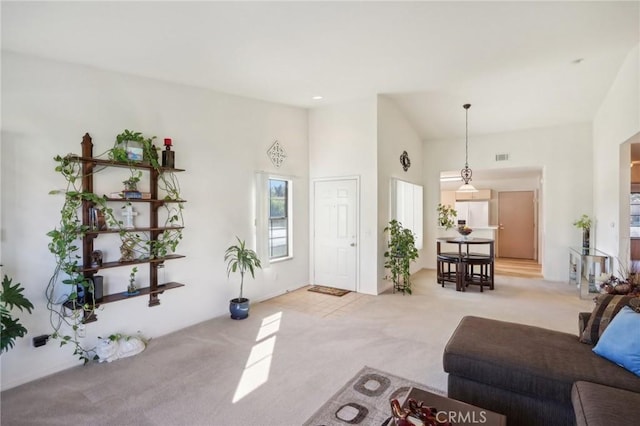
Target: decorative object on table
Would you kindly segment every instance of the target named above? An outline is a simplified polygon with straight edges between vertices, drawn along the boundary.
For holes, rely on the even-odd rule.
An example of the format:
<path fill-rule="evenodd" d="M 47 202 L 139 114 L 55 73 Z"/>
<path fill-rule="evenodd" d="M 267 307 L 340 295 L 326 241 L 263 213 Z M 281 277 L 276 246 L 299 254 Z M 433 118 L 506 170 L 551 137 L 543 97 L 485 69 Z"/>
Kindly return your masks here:
<path fill-rule="evenodd" d="M 33 304 L 22 294 L 24 287 L 19 283 L 12 285 L 12 279 L 5 274 L 2 281 L 2 290 L 0 294 L 0 321 L 1 325 L 0 340 L 0 354 L 14 347 L 16 338 L 24 337 L 27 333 L 27 330 L 18 320 L 11 315 L 11 310 L 15 307 L 21 311 L 25 310 L 30 314 L 34 308 Z"/>
<path fill-rule="evenodd" d="M 138 336 L 127 336 L 120 334 L 113 334 L 104 339 L 99 336 L 99 342 L 96 348 L 96 354 L 100 362 L 111 362 L 118 359 L 136 355 L 142 352 L 146 347 L 146 340 Z"/>
<path fill-rule="evenodd" d="M 402 155 L 400 157 L 400 162 L 404 171 L 407 172 L 411 165 L 411 162 L 408 154 L 407 151 L 403 151 Z"/>
<path fill-rule="evenodd" d="M 463 181 L 463 185 L 459 187 L 457 191 L 462 192 L 479 192 L 473 185 L 469 183 L 472 179 L 472 171 L 469 167 L 468 162 L 468 110 L 471 106 L 471 104 L 464 104 L 463 107 L 465 110 L 465 120 L 466 124 L 465 133 L 465 167 L 461 171 L 461 176 Z"/>
<path fill-rule="evenodd" d="M 91 254 L 91 267 L 101 267 L 103 262 L 103 254 L 101 250 L 93 250 Z"/>
<path fill-rule="evenodd" d="M 164 138 L 164 143 L 165 149 L 162 153 L 162 167 L 173 168 L 175 167 L 175 152 L 171 150 L 172 144 L 172 139 L 168 138 Z"/>
<path fill-rule="evenodd" d="M 245 241 L 240 239 L 236 236 L 238 244 L 229 247 L 225 252 L 224 261 L 227 262 L 227 275 L 230 276 L 231 272 L 239 272 L 241 280 L 240 283 L 240 292 L 239 297 L 230 300 L 229 308 L 232 319 L 244 319 L 248 317 L 249 313 L 249 299 L 243 297 L 243 286 L 244 276 L 246 272 L 250 273 L 252 278 L 255 278 L 255 269 L 261 268 L 261 263 L 256 253 L 252 250 L 246 247 Z"/>
<path fill-rule="evenodd" d="M 592 223 L 591 218 L 584 213 L 579 219 L 573 222 L 573 224 L 576 228 L 581 229 L 583 233 L 582 246 L 583 250 L 588 250 L 590 247 L 590 230 Z"/>
<path fill-rule="evenodd" d="M 617 257 L 618 265 L 619 265 L 618 272 L 619 276 L 602 274 L 601 278 L 598 283 L 598 290 L 602 293 L 614 295 L 636 295 L 640 297 L 640 285 L 637 280 L 638 275 L 634 267 L 634 262 L 631 262 L 631 268 L 626 267 L 621 259 Z"/>
<path fill-rule="evenodd" d="M 448 230 L 455 226 L 455 222 L 454 218 L 457 217 L 457 211 L 453 207 L 439 203 L 437 208 L 438 214 L 438 224 Z"/>
<path fill-rule="evenodd" d="M 134 218 L 139 214 L 134 211 L 132 205 L 129 203 L 122 207 L 122 211 L 121 214 L 123 218 L 123 229 L 134 229 L 135 227 L 134 222 Z"/>
<path fill-rule="evenodd" d="M 401 223 L 394 219 L 389 222 L 388 226 L 384 228 L 384 232 L 389 232 L 389 237 L 387 245 L 389 249 L 384 253 L 385 261 L 384 267 L 389 270 L 391 276 L 385 276 L 385 279 L 390 279 L 393 283 L 393 291 L 400 291 L 404 294 L 406 293 L 411 294 L 410 269 L 410 264 L 418 258 L 418 251 L 415 246 L 415 237 L 412 231 L 403 227 Z"/>
<path fill-rule="evenodd" d="M 390 401 L 392 417 L 393 421 L 390 425 L 401 426 L 413 426 L 417 425 L 430 426 L 451 426 L 451 422 L 448 421 L 448 413 L 443 412 L 439 416 L 437 408 L 426 406 L 422 401 L 418 402 L 410 397 L 407 402 L 408 408 L 403 409 L 397 398 Z"/>
<path fill-rule="evenodd" d="M 139 291 L 135 283 L 135 277 L 138 270 L 137 267 L 133 267 L 131 271 L 129 279 L 129 284 L 127 288 L 127 294 L 130 295 L 134 295 L 139 294 Z"/>
<path fill-rule="evenodd" d="M 466 225 L 461 225 L 457 227 L 457 231 L 463 238 L 467 238 L 472 232 L 472 228 Z"/>
<path fill-rule="evenodd" d="M 279 168 L 287 157 L 286 151 L 284 149 L 277 140 L 276 140 L 269 149 L 267 153 L 273 165 L 277 168 Z"/>
<path fill-rule="evenodd" d="M 419 388 L 444 397 L 446 392 L 425 385 L 406 378 L 400 377 L 371 367 L 365 366 L 351 378 L 302 425 L 308 426 L 343 424 L 376 425 L 391 425 L 392 417 L 389 408 L 389 401 L 395 399 L 402 400 L 406 398 L 412 388 Z"/>
<path fill-rule="evenodd" d="M 135 249 L 136 241 L 131 238 L 125 238 L 122 240 L 122 244 L 120 248 L 121 257 L 120 258 L 120 262 L 126 262 L 135 260 Z"/>

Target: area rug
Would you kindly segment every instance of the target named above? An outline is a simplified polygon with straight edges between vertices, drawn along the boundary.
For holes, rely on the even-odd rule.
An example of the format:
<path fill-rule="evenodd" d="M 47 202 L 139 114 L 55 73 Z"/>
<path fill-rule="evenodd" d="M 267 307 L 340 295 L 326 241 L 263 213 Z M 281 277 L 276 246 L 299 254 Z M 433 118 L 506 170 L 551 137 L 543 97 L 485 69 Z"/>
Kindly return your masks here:
<path fill-rule="evenodd" d="M 331 287 L 324 286 L 318 285 L 314 285 L 308 289 L 308 291 L 314 292 L 331 295 L 340 297 L 345 295 L 346 294 L 350 293 L 350 291 L 348 290 L 339 289 Z"/>
<path fill-rule="evenodd" d="M 390 400 L 398 399 L 401 403 L 408 393 L 411 387 L 417 387 L 441 395 L 446 396 L 443 391 L 366 366 L 351 379 L 312 416 L 303 426 L 371 425 L 380 426 L 389 425 L 391 417 Z"/>

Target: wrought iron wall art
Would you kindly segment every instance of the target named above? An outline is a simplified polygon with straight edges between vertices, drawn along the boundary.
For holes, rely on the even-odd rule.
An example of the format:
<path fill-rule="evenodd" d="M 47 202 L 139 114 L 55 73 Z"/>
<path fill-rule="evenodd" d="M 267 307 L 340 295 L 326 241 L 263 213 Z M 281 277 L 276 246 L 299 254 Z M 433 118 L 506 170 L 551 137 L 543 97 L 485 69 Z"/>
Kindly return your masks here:
<path fill-rule="evenodd" d="M 400 157 L 400 162 L 402 165 L 403 169 L 405 172 L 408 171 L 409 167 L 411 166 L 411 162 L 408 154 L 407 151 L 403 151 L 402 155 Z"/>
<path fill-rule="evenodd" d="M 286 151 L 284 149 L 277 140 L 276 140 L 269 149 L 267 153 L 273 165 L 277 168 L 279 168 L 287 157 Z"/>

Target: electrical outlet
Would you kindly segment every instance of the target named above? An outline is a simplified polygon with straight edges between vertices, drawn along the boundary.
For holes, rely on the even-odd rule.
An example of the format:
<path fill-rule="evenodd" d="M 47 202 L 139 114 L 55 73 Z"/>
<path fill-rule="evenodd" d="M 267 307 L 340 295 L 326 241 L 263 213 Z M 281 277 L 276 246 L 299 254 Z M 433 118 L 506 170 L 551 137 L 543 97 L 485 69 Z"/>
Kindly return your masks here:
<path fill-rule="evenodd" d="M 47 342 L 50 336 L 45 334 L 46 335 L 43 335 L 37 336 L 33 338 L 33 343 L 34 347 L 37 347 L 44 346 Z"/>

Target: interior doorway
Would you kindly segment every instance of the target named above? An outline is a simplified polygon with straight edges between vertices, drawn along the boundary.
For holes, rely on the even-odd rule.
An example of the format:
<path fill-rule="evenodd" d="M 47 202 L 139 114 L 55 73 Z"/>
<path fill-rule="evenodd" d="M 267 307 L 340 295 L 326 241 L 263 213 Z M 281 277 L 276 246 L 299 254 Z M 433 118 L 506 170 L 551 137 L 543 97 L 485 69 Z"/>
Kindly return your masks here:
<path fill-rule="evenodd" d="M 537 244 L 536 204 L 534 191 L 503 191 L 498 193 L 498 234 L 497 255 L 502 258 L 523 259 L 536 260 Z"/>
<path fill-rule="evenodd" d="M 358 226 L 358 181 L 355 177 L 350 179 L 316 180 L 313 185 L 313 270 L 312 279 L 314 284 L 328 286 L 357 292 Z"/>

